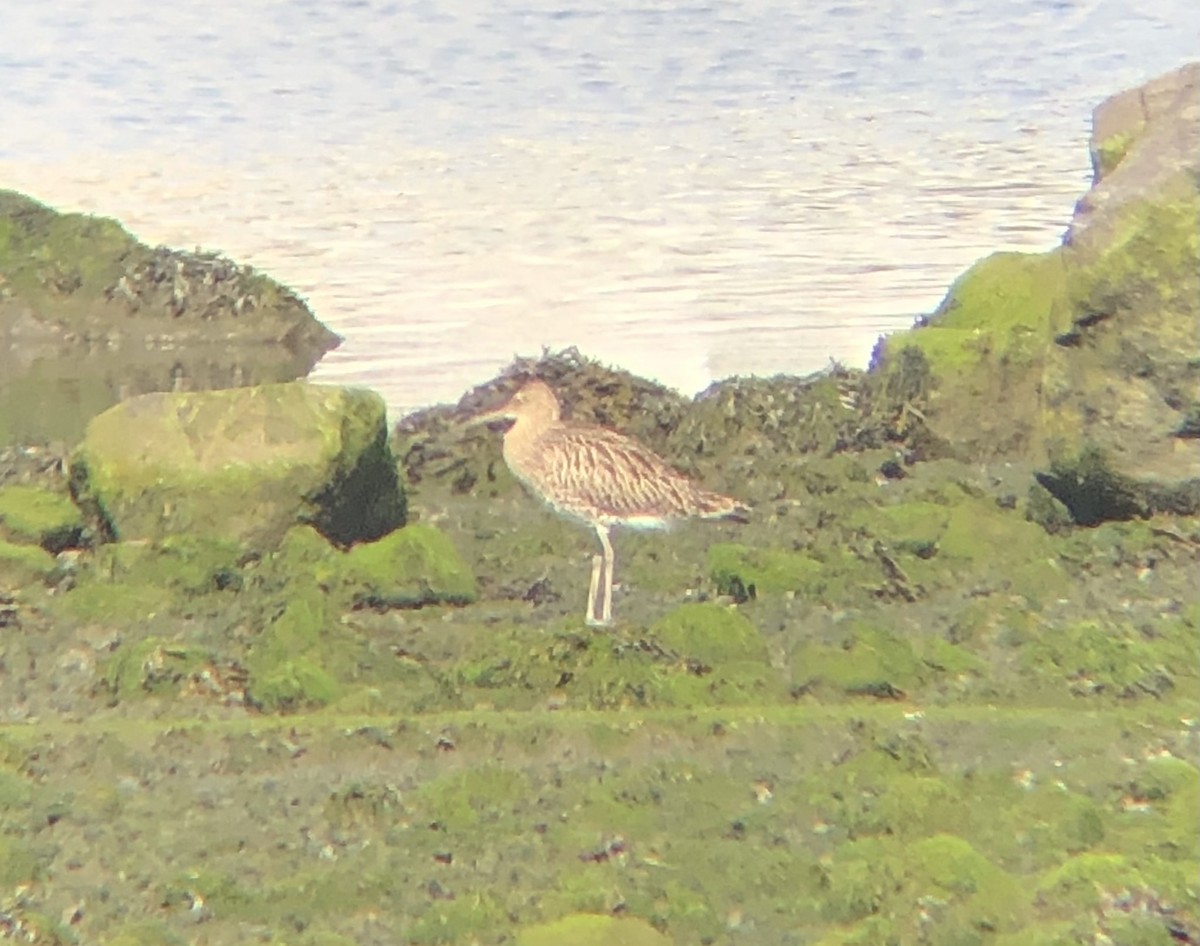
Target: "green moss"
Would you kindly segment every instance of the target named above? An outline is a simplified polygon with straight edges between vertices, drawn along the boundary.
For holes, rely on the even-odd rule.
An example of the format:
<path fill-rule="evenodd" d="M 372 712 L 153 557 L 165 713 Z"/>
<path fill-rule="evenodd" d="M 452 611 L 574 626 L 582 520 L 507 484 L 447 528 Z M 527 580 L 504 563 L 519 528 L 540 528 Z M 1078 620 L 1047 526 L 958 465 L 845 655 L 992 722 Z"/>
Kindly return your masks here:
<path fill-rule="evenodd" d="M 568 943 L 574 946 L 669 946 L 671 941 L 643 920 L 591 914 L 574 914 L 549 923 L 524 928 L 517 935 L 517 946 L 561 946 Z"/>
<path fill-rule="evenodd" d="M 1150 306 L 1172 306 L 1178 303 L 1194 304 L 1200 276 L 1197 261 L 1200 257 L 1200 194 L 1185 179 L 1180 189 L 1185 196 L 1179 200 L 1164 202 L 1132 202 L 1122 213 L 1113 237 L 1095 260 L 1072 277 L 1071 290 L 1077 319 L 1092 315 L 1110 316 L 1120 310 L 1140 310 Z M 1169 330 L 1182 341 L 1194 337 L 1194 326 L 1183 318 Z"/>
<path fill-rule="evenodd" d="M 968 674 L 985 674 L 988 669 L 987 661 L 963 647 L 949 642 L 941 638 L 931 638 L 923 641 L 918 648 L 922 662 L 935 671 L 957 676 Z"/>
<path fill-rule="evenodd" d="M 17 838 L 0 834 L 0 888 L 11 890 L 19 885 L 32 881 L 38 873 L 38 860 L 34 853 L 30 850 Z"/>
<path fill-rule="evenodd" d="M 45 580 L 53 572 L 55 565 L 54 557 L 39 547 L 14 544 L 0 538 L 0 588 L 13 589 Z"/>
<path fill-rule="evenodd" d="M 911 345 L 923 351 L 935 376 L 944 381 L 952 379 L 970 383 L 969 375 L 983 360 L 1003 358 L 1010 364 L 1031 364 L 1050 339 L 1055 307 L 1063 301 L 1066 282 L 1061 253 L 1033 254 L 1007 252 L 994 254 L 975 264 L 952 285 L 946 297 L 932 317 L 929 326 L 892 336 L 886 341 L 889 354 Z"/>
<path fill-rule="evenodd" d="M 63 494 L 33 486 L 13 485 L 0 488 L 0 534 L 5 534 L 14 541 L 38 544 L 50 551 L 57 552 L 80 540 L 84 524 L 81 514 L 68 497 Z"/>
<path fill-rule="evenodd" d="M 508 822 L 516 808 L 529 797 L 530 785 L 528 778 L 523 772 L 494 765 L 482 765 L 477 768 L 442 776 L 423 785 L 417 792 L 412 803 L 426 823 L 436 822 L 446 830 L 456 834 L 491 824 Z"/>
<path fill-rule="evenodd" d="M 978 853 L 966 840 L 953 835 L 940 834 L 918 841 L 913 845 L 911 855 L 918 880 L 932 884 L 951 894 L 972 894 L 994 882 L 1005 873 Z"/>
<path fill-rule="evenodd" d="M 329 663 L 338 664 L 336 650 L 344 633 L 330 627 L 325 599 L 319 592 L 309 590 L 291 597 L 280 614 L 272 620 L 252 646 L 246 662 L 248 673 L 247 697 L 264 711 L 275 711 L 324 706 L 336 698 L 340 690 L 334 674 L 330 672 Z M 343 658 L 353 660 L 349 654 L 341 654 Z"/>
<path fill-rule="evenodd" d="M 805 642 L 792 653 L 793 680 L 802 690 L 822 685 L 853 695 L 894 696 L 922 682 L 926 671 L 908 642 L 891 631 L 860 622 L 837 633 L 837 639 L 830 643 Z"/>
<path fill-rule="evenodd" d="M 1027 670 L 1050 679 L 1056 679 L 1077 696 L 1104 695 L 1120 697 L 1161 696 L 1175 688 L 1176 673 L 1189 673 L 1186 627 L 1181 623 L 1163 623 L 1161 634 L 1149 639 L 1127 624 L 1094 620 L 1080 622 L 1061 628 L 1041 628 L 1022 652 L 1022 661 Z"/>
<path fill-rule="evenodd" d="M 1121 890 L 1142 889 L 1147 886 L 1143 874 L 1120 854 L 1086 853 L 1073 857 L 1046 873 L 1039 879 L 1037 887 L 1040 896 L 1051 904 L 1066 909 L 1089 910 L 1099 903 L 1104 891 L 1116 892 Z"/>
<path fill-rule="evenodd" d="M 878 567 L 871 563 L 865 563 L 848 549 L 838 546 L 800 552 L 775 548 L 756 548 L 735 544 L 717 544 L 709 548 L 709 570 L 719 593 L 733 596 L 737 600 L 774 594 L 801 595 L 807 598 L 841 604 L 881 582 Z"/>
<path fill-rule="evenodd" d="M 117 538 L 154 540 L 182 534 L 240 542 L 261 550 L 273 547 L 292 524 L 309 521 L 340 544 L 381 535 L 403 522 L 403 496 L 387 446 L 385 405 L 375 392 L 295 382 L 213 391 L 146 395 L 120 403 L 92 419 L 72 461 L 72 488 L 82 505 L 94 506 Z"/>
<path fill-rule="evenodd" d="M 72 589 L 61 598 L 57 606 L 65 614 L 84 621 L 115 624 L 130 620 L 141 620 L 170 610 L 173 599 L 171 589 L 137 583 L 87 583 Z"/>
<path fill-rule="evenodd" d="M 105 683 L 117 700 L 127 700 L 140 695 L 176 695 L 186 681 L 208 661 L 209 655 L 199 649 L 174 641 L 169 641 L 156 637 L 149 637 L 138 642 L 120 647 L 108 661 L 104 675 Z"/>
<path fill-rule="evenodd" d="M 649 632 L 666 647 L 680 655 L 711 665 L 732 661 L 767 661 L 767 649 L 761 634 L 749 619 L 732 609 L 709 603 L 684 604 L 656 622 Z"/>
<path fill-rule="evenodd" d="M 871 529 L 893 549 L 923 557 L 931 556 L 936 550 L 952 513 L 945 505 L 924 501 L 910 501 L 873 510 L 864 519 L 870 522 Z"/>
<path fill-rule="evenodd" d="M 415 524 L 396 531 L 377 541 L 354 546 L 346 553 L 340 569 L 341 586 L 358 602 L 387 607 L 417 607 L 438 603 L 465 604 L 475 600 L 476 590 L 474 577 L 448 537 L 432 526 Z"/>
<path fill-rule="evenodd" d="M 158 542 L 120 542 L 103 545 L 97 549 L 84 576 L 85 581 L 143 585 L 172 590 L 192 595 L 239 587 L 242 581 L 239 564 L 244 549 L 238 544 L 222 540 L 184 535 L 166 537 Z"/>
<path fill-rule="evenodd" d="M 1119 133 L 1110 136 L 1103 141 L 1095 143 L 1093 151 L 1094 173 L 1097 181 L 1107 176 L 1119 165 L 1136 139 L 1135 135 L 1127 133 Z"/>
<path fill-rule="evenodd" d="M 1056 534 L 1066 531 L 1075 522 L 1068 508 L 1053 494 L 1039 483 L 1034 482 L 1028 491 L 1025 509 L 1026 519 L 1039 525 L 1049 534 Z"/>
<path fill-rule="evenodd" d="M 32 796 L 32 790 L 29 782 L 18 774 L 6 771 L 0 767 L 0 814 L 15 809 L 22 809 L 29 804 Z"/>
<path fill-rule="evenodd" d="M 1135 789 L 1139 797 L 1153 801 L 1162 801 L 1183 794 L 1190 802 L 1200 798 L 1200 771 L 1195 767 L 1184 760 L 1173 756 L 1161 756 L 1148 760 L 1136 774 Z"/>
<path fill-rule="evenodd" d="M 268 556 L 267 562 L 276 580 L 285 585 L 291 582 L 322 587 L 331 587 L 336 584 L 345 554 L 337 549 L 319 532 L 311 526 L 304 525 L 294 527 L 288 530 L 278 548 Z"/>
<path fill-rule="evenodd" d="M 904 866 L 896 856 L 895 846 L 881 839 L 867 838 L 850 842 L 840 847 L 832 864 L 823 871 L 823 907 L 825 916 L 831 921 L 841 923 L 862 919 L 879 910 L 901 887 L 904 877 Z"/>
<path fill-rule="evenodd" d="M 339 687 L 330 674 L 307 658 L 300 657 L 277 663 L 252 677 L 246 694 L 257 706 L 266 711 L 290 710 L 323 706 L 333 701 L 339 695 Z"/>
<path fill-rule="evenodd" d="M 139 244 L 114 220 L 82 214 L 62 214 L 15 191 L 0 191 L 0 272 L 13 291 L 30 300 L 60 297 L 80 290 L 98 297 L 115 282 L 131 252 L 148 250 Z"/>
<path fill-rule="evenodd" d="M 821 563 L 803 553 L 780 549 L 754 548 L 730 543 L 720 544 L 709 547 L 708 558 L 709 571 L 719 594 L 730 595 L 739 601 L 764 595 L 792 592 L 819 582 L 824 570 Z"/>

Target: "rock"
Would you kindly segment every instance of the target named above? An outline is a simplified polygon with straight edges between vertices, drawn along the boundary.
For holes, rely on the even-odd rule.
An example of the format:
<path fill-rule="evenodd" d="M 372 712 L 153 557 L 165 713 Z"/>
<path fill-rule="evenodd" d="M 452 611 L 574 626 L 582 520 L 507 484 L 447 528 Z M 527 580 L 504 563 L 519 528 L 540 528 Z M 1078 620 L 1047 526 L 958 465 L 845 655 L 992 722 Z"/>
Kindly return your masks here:
<path fill-rule="evenodd" d="M 387 440 L 385 406 L 377 394 L 362 390 L 291 383 L 202 393 L 147 394 L 119 404 L 93 419 L 72 461 L 72 491 L 83 509 L 95 512 L 103 525 L 116 538 L 158 540 L 173 534 L 236 541 L 258 548 L 273 546 L 296 522 L 309 522 L 338 545 L 377 538 L 404 523 L 405 502 Z"/>
<path fill-rule="evenodd" d="M 82 214 L 60 213 L 20 193 L 0 189 L 0 443 L 34 442 L 46 439 L 77 440 L 90 416 L 125 397 L 152 391 L 212 389 L 288 381 L 305 376 L 324 353 L 340 342 L 294 292 L 255 270 L 213 253 L 146 247 L 114 220 Z"/>
<path fill-rule="evenodd" d="M 1042 468 L 1038 481 L 1082 523 L 1168 511 L 1200 512 L 1200 64 L 1194 64 L 1109 100 L 1096 109 L 1092 150 L 1097 182 L 1079 204 L 1063 246 L 1044 254 L 999 253 L 980 261 L 957 281 L 925 325 L 882 341 L 872 368 L 876 384 L 886 384 L 917 351 L 928 364 L 931 380 L 912 402 L 934 439 L 968 461 L 1027 459 Z"/>
<path fill-rule="evenodd" d="M 28 542 L 38 544 L 53 555 L 67 548 L 79 545 L 83 537 L 84 523 L 79 511 L 65 494 L 31 485 L 0 486 L 0 537 L 7 537 L 17 542 Z"/>

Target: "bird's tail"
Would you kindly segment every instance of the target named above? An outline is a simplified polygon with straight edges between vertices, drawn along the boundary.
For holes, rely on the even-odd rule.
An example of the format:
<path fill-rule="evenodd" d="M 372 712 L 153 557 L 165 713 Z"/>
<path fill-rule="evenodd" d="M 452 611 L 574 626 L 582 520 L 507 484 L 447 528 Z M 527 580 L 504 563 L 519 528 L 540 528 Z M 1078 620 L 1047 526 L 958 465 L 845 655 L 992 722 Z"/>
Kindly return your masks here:
<path fill-rule="evenodd" d="M 698 497 L 701 517 L 707 519 L 716 519 L 745 523 L 750 521 L 751 509 L 748 505 L 731 497 L 706 491 L 702 491 Z"/>

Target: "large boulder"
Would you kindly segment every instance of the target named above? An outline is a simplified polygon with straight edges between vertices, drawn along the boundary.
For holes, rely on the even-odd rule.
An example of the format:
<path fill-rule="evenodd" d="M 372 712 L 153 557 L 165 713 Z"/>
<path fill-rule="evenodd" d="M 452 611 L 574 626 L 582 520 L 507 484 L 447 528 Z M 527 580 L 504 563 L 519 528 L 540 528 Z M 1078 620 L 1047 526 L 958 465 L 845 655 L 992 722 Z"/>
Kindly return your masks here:
<path fill-rule="evenodd" d="M 1092 147 L 1096 183 L 1079 204 L 1063 246 L 1044 254 L 1000 253 L 980 261 L 958 280 L 927 324 L 885 340 L 877 353 L 876 374 L 883 381 L 917 357 L 928 364 L 929 384 L 913 401 L 932 434 L 966 460 L 1027 459 L 1041 467 L 1040 481 L 1083 522 L 1148 514 L 1159 509 L 1187 512 L 1200 511 L 1200 62 L 1108 100 L 1095 111 Z"/>
<path fill-rule="evenodd" d="M 156 540 L 177 534 L 233 540 L 258 548 L 273 546 L 294 523 L 309 522 L 339 545 L 374 539 L 403 524 L 406 506 L 387 439 L 386 410 L 381 398 L 373 392 L 297 382 L 211 392 L 146 394 L 121 403 L 94 418 L 72 459 L 72 489 L 77 501 L 117 538 Z"/>

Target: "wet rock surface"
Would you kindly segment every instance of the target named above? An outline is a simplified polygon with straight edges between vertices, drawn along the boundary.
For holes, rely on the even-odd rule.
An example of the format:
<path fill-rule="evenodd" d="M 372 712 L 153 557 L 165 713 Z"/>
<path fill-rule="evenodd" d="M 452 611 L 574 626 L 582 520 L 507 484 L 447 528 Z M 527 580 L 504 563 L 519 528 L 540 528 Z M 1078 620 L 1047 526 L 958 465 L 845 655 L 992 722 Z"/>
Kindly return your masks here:
<path fill-rule="evenodd" d="M 1038 389 L 1048 368 L 1044 282 L 1059 286 L 1052 262 L 1000 257 L 951 293 L 960 302 L 900 344 L 889 339 L 870 373 L 832 368 L 813 378 L 729 379 L 692 401 L 572 351 L 523 360 L 451 406 L 403 419 L 391 439 L 409 524 L 367 541 L 332 541 L 310 524 L 292 522 L 270 542 L 251 542 L 233 525 L 114 537 L 70 499 L 74 455 L 33 448 L 0 452 L 0 935 L 35 943 L 571 943 L 966 944 L 1200 942 L 1195 865 L 1200 854 L 1200 729 L 1194 697 L 1200 682 L 1200 519 L 1187 503 L 1166 504 L 1091 439 L 1073 467 L 1046 449 L 1049 412 Z M 574 418 L 628 430 L 707 485 L 747 501 L 749 523 L 683 523 L 668 533 L 616 533 L 616 625 L 591 630 L 581 618 L 595 536 L 538 505 L 503 466 L 499 433 L 470 421 L 530 376 L 546 378 Z M 989 300 L 1009 306 L 988 331 L 970 314 Z"/>

